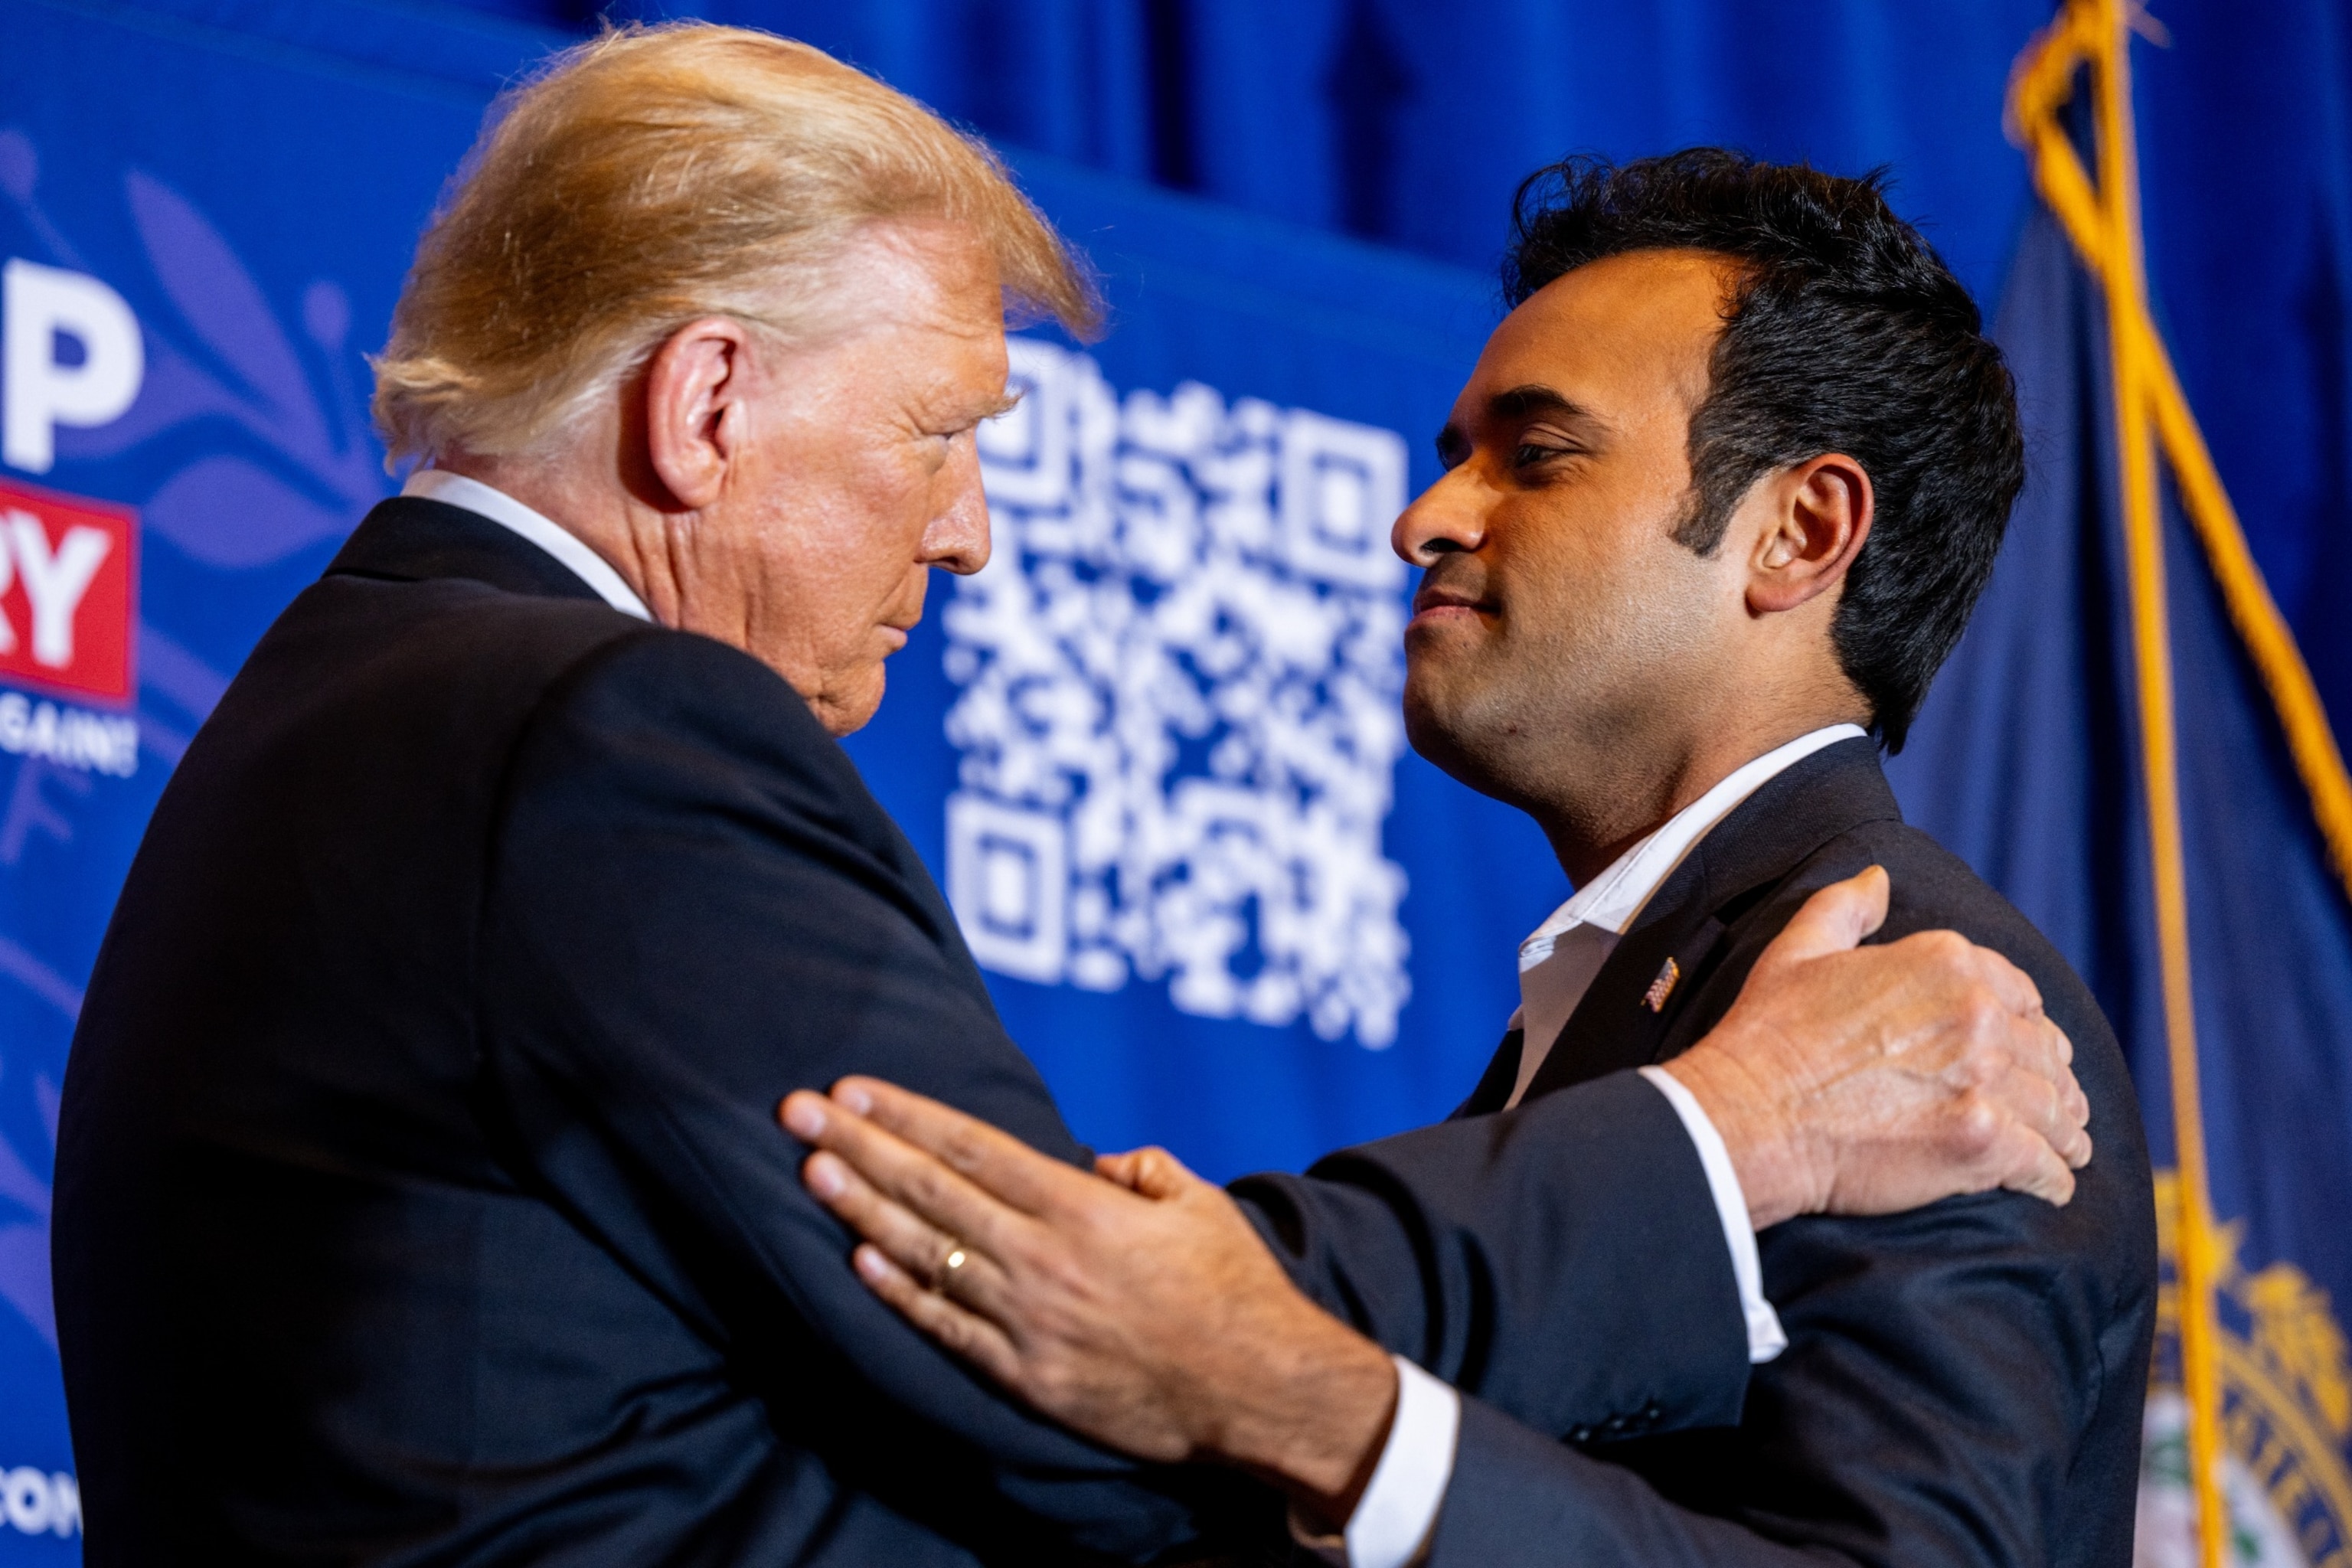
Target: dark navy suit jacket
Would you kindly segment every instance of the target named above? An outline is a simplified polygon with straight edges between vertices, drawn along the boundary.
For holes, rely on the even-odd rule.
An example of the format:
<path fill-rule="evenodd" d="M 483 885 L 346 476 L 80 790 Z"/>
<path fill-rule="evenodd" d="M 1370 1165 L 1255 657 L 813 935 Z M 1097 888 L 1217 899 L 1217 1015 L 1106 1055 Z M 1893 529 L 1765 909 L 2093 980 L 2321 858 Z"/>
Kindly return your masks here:
<path fill-rule="evenodd" d="M 869 1072 L 948 1100 L 1066 1159 L 1085 1157 L 999 1020 L 937 889 L 840 750 L 778 676 L 731 647 L 622 616 L 539 549 L 474 514 L 419 499 L 385 502 L 263 639 L 174 773 L 130 874 L 89 991 L 64 1089 L 53 1229 L 59 1334 L 92 1564 L 945 1564 L 1140 1559 L 1259 1528 L 1258 1494 L 1233 1478 L 1137 1466 L 1013 1406 L 879 1306 L 847 1270 L 845 1234 L 805 1196 L 774 1109 L 789 1090 Z M 1255 1216 L 1310 1290 L 1546 1433 L 1719 1425 L 1737 1418 L 1748 1373 L 1737 1293 L 1700 1163 L 1662 1097 L 1620 1072 L 1515 1113 L 1422 1134 L 1406 1160 L 1369 1157 L 1257 1193 Z M 1447 1550 L 1515 1472 L 1477 1460 L 1457 1479 Z M 1502 1464 L 1587 1463 L 1527 1432 Z"/>
<path fill-rule="evenodd" d="M 2004 954 L 2037 982 L 2049 1015 L 2074 1042 L 2074 1067 L 2090 1100 L 2095 1153 L 2066 1208 L 2006 1192 L 1957 1198 L 1888 1218 L 1801 1217 L 1759 1235 L 1764 1285 L 1790 1341 L 1781 1356 L 1757 1368 L 1738 1425 L 1643 1433 L 1619 1418 L 1566 1421 L 1533 1383 L 1491 1377 L 1466 1405 L 1456 1466 L 1427 1568 L 1869 1565 L 1874 1568 L 2125 1568 L 2130 1563 L 2143 1404 L 2156 1309 L 2156 1247 L 2150 1173 L 2134 1092 L 2112 1032 L 2084 985 L 2024 918 L 1932 840 L 1904 824 L 1867 740 L 1827 746 L 1771 780 L 1708 834 L 1667 880 L 1604 964 L 1536 1075 L 1521 1110 L 1497 1114 L 1517 1078 L 1520 1039 L 1508 1036 L 1459 1121 L 1330 1157 L 1313 1173 L 1359 1189 L 1451 1192 L 1455 1129 L 1485 1126 L 1498 1144 L 1545 1134 L 1518 1123 L 1560 1097 L 1687 1048 L 1727 1012 L 1759 953 L 1813 890 L 1877 863 L 1891 873 L 1892 908 L 1879 942 L 1946 927 Z M 1318 1288 L 1336 1310 L 1381 1286 L 1350 1282 L 1342 1261 Z M 1671 959 L 1680 974 L 1661 1010 L 1643 1001 Z M 1316 1205 L 1315 1183 L 1269 1182 Z"/>

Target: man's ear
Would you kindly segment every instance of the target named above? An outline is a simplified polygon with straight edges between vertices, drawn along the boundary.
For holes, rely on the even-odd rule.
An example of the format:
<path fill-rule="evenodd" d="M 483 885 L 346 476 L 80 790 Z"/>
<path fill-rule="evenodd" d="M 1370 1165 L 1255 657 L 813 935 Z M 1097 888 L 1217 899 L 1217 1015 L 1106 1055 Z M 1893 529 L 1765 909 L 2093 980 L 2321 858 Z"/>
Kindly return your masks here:
<path fill-rule="evenodd" d="M 653 473 L 679 505 L 691 510 L 707 507 L 719 499 L 728 465 L 740 454 L 746 429 L 749 334 L 741 323 L 721 316 L 690 321 L 672 333 L 653 354 L 642 380 L 647 458 Z"/>
<path fill-rule="evenodd" d="M 1874 490 L 1866 470 L 1850 456 L 1822 454 L 1766 480 L 1772 510 L 1752 556 L 1747 600 L 1750 612 L 1760 615 L 1794 609 L 1839 584 L 1870 533 L 1874 512 Z"/>

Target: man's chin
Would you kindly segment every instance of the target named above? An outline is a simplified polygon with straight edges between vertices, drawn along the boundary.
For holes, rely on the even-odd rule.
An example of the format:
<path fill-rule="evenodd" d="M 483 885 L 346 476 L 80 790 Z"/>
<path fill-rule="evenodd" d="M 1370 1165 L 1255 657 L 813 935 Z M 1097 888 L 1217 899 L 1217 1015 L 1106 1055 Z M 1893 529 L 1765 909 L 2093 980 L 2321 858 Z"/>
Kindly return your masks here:
<path fill-rule="evenodd" d="M 1461 784 L 1479 793 L 1515 805 L 1519 797 L 1498 771 L 1496 750 L 1498 721 L 1490 715 L 1482 721 L 1472 712 L 1478 705 L 1427 679 L 1416 682 L 1410 675 L 1402 703 L 1406 739 L 1419 755 Z"/>
<path fill-rule="evenodd" d="M 1454 763 L 1462 755 L 1458 729 L 1449 705 L 1428 688 L 1433 683 L 1414 680 L 1410 675 L 1402 697 L 1402 715 L 1407 740 L 1415 752 L 1444 771 L 1458 777 Z"/>
<path fill-rule="evenodd" d="M 819 719 L 836 739 L 844 737 L 865 727 L 877 713 L 884 696 L 885 679 L 877 669 L 869 695 L 853 702 L 844 704 L 835 710 L 832 716 L 820 712 Z"/>
<path fill-rule="evenodd" d="M 799 689 L 814 717 L 835 739 L 842 738 L 863 728 L 877 712 L 885 693 L 887 679 L 883 664 L 877 659 L 868 669 L 861 671 L 852 679 L 832 682 L 814 691 Z"/>

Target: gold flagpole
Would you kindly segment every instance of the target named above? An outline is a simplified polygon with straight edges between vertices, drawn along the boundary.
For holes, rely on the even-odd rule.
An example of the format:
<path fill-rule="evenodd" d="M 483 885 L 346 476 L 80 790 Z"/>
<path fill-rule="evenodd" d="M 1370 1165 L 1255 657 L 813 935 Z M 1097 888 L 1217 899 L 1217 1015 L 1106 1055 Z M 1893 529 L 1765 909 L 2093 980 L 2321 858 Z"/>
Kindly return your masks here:
<path fill-rule="evenodd" d="M 2105 294 L 2120 481 L 2177 1160 L 2176 1283 L 2183 1384 L 2200 1560 L 2205 1568 L 2221 1568 L 2230 1533 L 2220 1486 L 2221 1393 L 2215 1297 L 2221 1258 L 2210 1209 L 2191 987 L 2173 689 L 2158 463 L 2167 464 L 2231 620 L 2268 691 L 2339 879 L 2352 893 L 2352 783 L 2319 695 L 2287 624 L 2270 596 L 2147 304 L 2127 47 L 2135 26 L 2151 26 L 2135 0 L 2064 0 L 2056 17 L 2018 59 L 2007 106 L 2012 133 L 2029 153 L 2035 186 Z M 2087 73 L 2097 143 L 2095 185 L 2060 116 L 2075 91 L 2077 72 Z"/>
<path fill-rule="evenodd" d="M 2100 179 L 2109 226 L 2108 318 L 2145 779 L 2174 1127 L 2179 1201 L 2176 1264 L 2183 1391 L 2189 1409 L 2188 1439 L 2197 1507 L 2198 1540 L 2202 1568 L 2221 1568 L 2228 1529 L 2220 1483 L 2221 1406 L 2211 1224 L 2191 980 L 2185 863 L 2179 806 L 2175 699 L 2149 364 L 2135 325 L 2146 318 L 2145 275 L 2128 68 L 2129 31 L 2121 0 L 2096 0 L 2103 53 L 2098 109 Z"/>
<path fill-rule="evenodd" d="M 2221 1413 L 2213 1249 L 2196 1044 L 2154 393 L 2168 378 L 2148 326 L 2128 68 L 2130 17 L 2122 0 L 2070 0 L 2053 26 L 2020 61 L 2011 110 L 2032 156 L 2036 184 L 2103 284 L 2106 299 L 2116 439 L 2137 683 L 2177 1163 L 2176 1279 L 2179 1343 L 2200 1559 L 2204 1568 L 2221 1568 L 2228 1530 L 2220 1485 Z M 2097 182 L 2093 187 L 2057 115 L 2083 67 L 2089 70 L 2096 138 Z"/>

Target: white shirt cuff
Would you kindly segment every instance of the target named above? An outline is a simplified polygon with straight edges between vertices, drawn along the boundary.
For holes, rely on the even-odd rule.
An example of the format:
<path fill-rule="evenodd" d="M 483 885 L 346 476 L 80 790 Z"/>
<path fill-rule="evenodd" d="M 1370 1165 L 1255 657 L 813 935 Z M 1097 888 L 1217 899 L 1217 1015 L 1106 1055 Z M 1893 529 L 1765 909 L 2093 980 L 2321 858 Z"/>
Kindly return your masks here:
<path fill-rule="evenodd" d="M 1460 1397 L 1454 1389 L 1402 1357 L 1392 1357 L 1399 1376 L 1398 1404 L 1382 1452 L 1342 1536 L 1312 1532 L 1294 1508 L 1289 1520 L 1294 1539 L 1336 1568 L 1406 1568 L 1423 1556 L 1430 1541 L 1454 1468 L 1461 1415 Z"/>
<path fill-rule="evenodd" d="M 1770 1361 L 1787 1348 L 1788 1341 L 1776 1312 L 1762 1292 L 1759 1257 L 1745 1196 L 1722 1137 L 1691 1091 L 1670 1073 L 1655 1066 L 1643 1066 L 1637 1070 L 1663 1094 L 1676 1113 L 1698 1152 L 1729 1252 L 1745 1320 L 1751 1364 Z"/>

